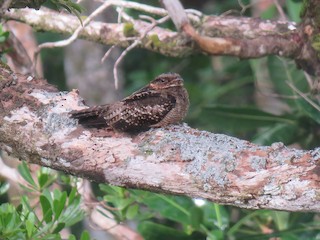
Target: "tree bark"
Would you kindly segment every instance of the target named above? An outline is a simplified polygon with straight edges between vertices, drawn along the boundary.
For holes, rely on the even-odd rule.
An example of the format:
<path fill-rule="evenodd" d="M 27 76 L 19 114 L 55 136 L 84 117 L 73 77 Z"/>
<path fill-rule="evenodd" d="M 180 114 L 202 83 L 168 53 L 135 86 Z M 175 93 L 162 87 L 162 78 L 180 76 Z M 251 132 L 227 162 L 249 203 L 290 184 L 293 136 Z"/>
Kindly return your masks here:
<path fill-rule="evenodd" d="M 255 209 L 265 208 L 292 211 L 320 211 L 319 191 L 320 172 L 319 168 L 320 148 L 308 151 L 289 148 L 280 143 L 275 143 L 270 146 L 258 146 L 247 141 L 220 134 L 211 133 L 190 128 L 186 125 L 176 125 L 158 129 L 154 129 L 135 135 L 130 135 L 110 132 L 106 133 L 82 128 L 68 115 L 68 111 L 84 108 L 77 92 L 58 92 L 56 88 L 48 84 L 43 80 L 11 73 L 13 72 L 1 65 L 0 70 L 0 147 L 6 151 L 22 160 L 48 167 L 98 182 L 165 193 L 183 195 L 202 198 L 222 204 L 228 204 L 244 208 Z"/>
<path fill-rule="evenodd" d="M 174 21 L 184 21 L 176 23 L 182 32 L 176 32 L 160 27 L 151 27 L 154 23 L 133 19 L 128 22 L 115 24 L 111 23 L 91 22 L 81 31 L 78 37 L 108 45 L 116 45 L 122 47 L 128 47 L 135 40 L 140 38 L 138 46 L 167 56 L 182 57 L 201 52 L 212 55 L 227 55 L 242 58 L 258 58 L 269 55 L 277 55 L 281 57 L 287 57 L 295 60 L 298 66 L 311 75 L 320 76 L 319 44 L 318 39 L 319 27 L 317 22 L 312 20 L 318 15 L 317 1 L 308 1 L 303 12 L 303 22 L 298 25 L 291 21 L 264 20 L 256 18 L 225 16 L 208 16 L 202 15 L 195 20 L 185 22 L 185 18 L 173 18 Z M 80 25 L 79 19 L 71 15 L 46 10 L 22 9 L 13 9 L 2 15 L 5 19 L 25 22 L 38 31 L 50 31 L 65 34 L 72 34 Z M 159 15 L 168 13 L 163 9 L 132 2 L 116 1 L 111 3 L 124 7 L 133 7 L 140 10 L 150 11 Z M 168 9 L 170 16 L 179 16 L 179 12 L 172 12 Z"/>
<path fill-rule="evenodd" d="M 294 22 L 262 20 L 257 18 L 233 17 L 203 16 L 197 27 L 199 44 L 204 44 L 205 49 L 194 44 L 192 40 L 184 34 L 176 32 L 160 27 L 155 27 L 143 38 L 138 46 L 167 56 L 182 57 L 192 54 L 199 53 L 203 50 L 204 52 L 215 55 L 227 55 L 236 56 L 242 58 L 256 58 L 271 55 L 294 58 L 299 56 L 303 43 L 301 37 L 301 31 Z M 152 23 L 140 20 L 135 20 L 131 23 L 111 24 L 113 23 L 91 22 L 81 32 L 79 37 L 108 45 L 115 45 L 123 47 L 128 47 L 132 41 L 130 38 L 142 36 Z M 39 31 L 50 31 L 65 34 L 72 34 L 80 24 L 79 20 L 74 16 L 67 14 L 59 13 L 47 10 L 19 9 L 14 9 L 4 15 L 5 18 L 24 22 L 30 25 L 35 29 Z"/>

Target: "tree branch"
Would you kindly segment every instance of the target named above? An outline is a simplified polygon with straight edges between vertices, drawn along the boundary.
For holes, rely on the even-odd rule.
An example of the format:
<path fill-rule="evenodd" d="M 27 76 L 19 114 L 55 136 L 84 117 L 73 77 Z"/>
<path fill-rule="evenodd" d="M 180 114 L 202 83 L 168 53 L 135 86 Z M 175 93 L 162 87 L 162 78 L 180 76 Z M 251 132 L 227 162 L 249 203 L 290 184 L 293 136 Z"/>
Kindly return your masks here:
<path fill-rule="evenodd" d="M 298 56 L 300 52 L 302 43 L 299 30 L 293 22 L 263 20 L 255 18 L 229 17 L 204 16 L 201 23 L 197 28 L 197 32 L 189 30 L 185 30 L 187 34 L 193 37 L 204 51 L 211 54 L 219 54 L 237 56 L 243 58 L 255 58 L 273 54 L 281 56 L 294 58 Z M 85 28 L 80 33 L 79 37 L 108 45 L 115 45 L 123 47 L 128 47 L 132 41 L 127 37 L 137 37 L 142 36 L 151 23 L 139 20 L 135 20 L 129 34 L 126 31 L 130 23 L 116 24 L 97 22 L 92 22 Z M 44 10 L 21 9 L 19 10 L 12 10 L 4 15 L 6 18 L 24 22 L 30 25 L 39 31 L 50 31 L 65 34 L 71 34 L 78 28 L 80 24 L 78 19 L 70 15 Z M 158 52 L 168 56 L 183 57 L 192 54 L 198 53 L 200 49 L 190 41 L 186 35 L 171 31 L 165 28 L 155 27 L 142 40 L 138 47 Z M 207 43 L 207 40 L 214 41 L 214 45 Z M 215 46 L 219 46 L 214 50 L 211 49 Z M 202 38 L 195 38 L 196 34 Z"/>
<path fill-rule="evenodd" d="M 173 194 L 204 198 L 218 203 L 253 209 L 266 208 L 293 211 L 320 211 L 319 195 L 320 189 L 320 173 L 319 168 L 320 148 L 308 151 L 287 148 L 281 143 L 276 143 L 271 146 L 258 146 L 249 142 L 219 134 L 215 134 L 178 125 L 157 129 L 152 129 L 134 136 L 113 133 L 101 138 L 101 132 L 90 131 L 76 124 L 75 120 L 69 118 L 68 111 L 83 108 L 77 92 L 59 92 L 43 80 L 15 74 L 1 65 L 0 70 L 0 147 L 18 158 L 99 182 L 109 183 L 115 185 Z"/>
<path fill-rule="evenodd" d="M 319 29 L 317 21 L 312 20 L 318 15 L 317 0 L 307 1 L 302 13 L 303 19 L 301 24 L 297 25 L 293 22 L 264 20 L 255 18 L 215 16 L 206 16 L 202 14 L 188 14 L 188 18 L 191 22 L 185 20 L 186 16 L 178 1 L 162 1 L 168 10 L 128 1 L 116 1 L 110 0 L 103 3 L 126 8 L 131 8 L 151 14 L 163 16 L 169 13 L 181 33 L 171 31 L 165 28 L 156 27 L 145 36 L 137 47 L 143 48 L 160 53 L 167 56 L 182 57 L 201 52 L 212 55 L 228 55 L 243 58 L 257 58 L 269 55 L 276 55 L 290 58 L 295 60 L 299 67 L 311 75 L 320 76 L 319 39 Z M 146 29 L 151 24 L 140 20 L 135 20 L 131 23 L 116 24 L 92 22 L 80 32 L 79 37 L 108 45 L 115 45 L 123 47 L 129 47 L 133 41 L 143 35 Z M 74 16 L 50 11 L 27 9 L 13 9 L 4 13 L 3 18 L 25 22 L 40 31 L 50 31 L 65 34 L 73 34 L 80 25 L 78 19 Z"/>

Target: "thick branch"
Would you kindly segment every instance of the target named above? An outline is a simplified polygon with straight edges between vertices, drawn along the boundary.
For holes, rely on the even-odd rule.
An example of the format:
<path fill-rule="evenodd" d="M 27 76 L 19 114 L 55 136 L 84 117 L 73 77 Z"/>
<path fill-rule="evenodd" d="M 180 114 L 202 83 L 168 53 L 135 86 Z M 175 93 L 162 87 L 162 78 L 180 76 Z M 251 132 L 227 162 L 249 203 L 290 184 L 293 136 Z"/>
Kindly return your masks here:
<path fill-rule="evenodd" d="M 255 18 L 229 17 L 218 17 L 211 16 L 202 18 L 202 23 L 197 26 L 197 38 L 194 31 L 192 35 L 187 30 L 186 33 L 192 36 L 198 44 L 197 45 L 191 44 L 193 42 L 184 34 L 180 34 L 161 27 L 156 27 L 152 30 L 143 38 L 139 47 L 158 52 L 165 55 L 170 56 L 182 57 L 199 52 L 198 45 L 205 53 L 237 56 L 241 58 L 255 58 L 273 54 L 293 58 L 298 57 L 300 53 L 302 42 L 299 32 L 294 23 L 290 22 L 263 20 Z M 109 45 L 117 45 L 123 47 L 129 46 L 131 42 L 127 37 L 137 37 L 142 36 L 151 24 L 140 20 L 135 20 L 128 36 L 128 24 L 115 24 L 96 22 L 91 22 L 81 33 L 79 37 Z M 79 20 L 73 16 L 44 10 L 38 11 L 30 9 L 22 9 L 20 10 L 12 10 L 5 14 L 6 18 L 21 21 L 33 26 L 36 30 L 43 31 L 50 31 L 65 34 L 72 34 L 79 25 Z"/>
<path fill-rule="evenodd" d="M 104 182 L 116 185 L 203 198 L 219 203 L 254 209 L 263 208 L 296 211 L 320 211 L 319 190 L 320 173 L 319 169 L 320 149 L 308 151 L 287 148 L 281 143 L 276 143 L 271 146 L 258 146 L 249 142 L 226 136 L 193 129 L 186 126 L 175 126 L 159 129 L 153 129 L 134 136 L 116 134 L 112 137 L 99 137 L 95 132 L 84 129 L 67 115 L 70 110 L 82 108 L 78 106 L 80 101 L 77 92 L 62 93 L 42 80 L 12 74 L 10 70 L 0 67 L 0 147 L 23 160 L 49 167 L 99 182 Z"/>

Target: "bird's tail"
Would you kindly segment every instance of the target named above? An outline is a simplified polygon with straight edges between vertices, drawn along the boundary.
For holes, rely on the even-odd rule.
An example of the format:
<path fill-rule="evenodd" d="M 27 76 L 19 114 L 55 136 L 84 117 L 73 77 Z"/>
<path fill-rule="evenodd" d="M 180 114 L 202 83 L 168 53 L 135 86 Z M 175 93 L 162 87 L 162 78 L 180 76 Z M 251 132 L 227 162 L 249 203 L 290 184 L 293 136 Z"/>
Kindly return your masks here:
<path fill-rule="evenodd" d="M 70 113 L 71 117 L 75 119 L 78 119 L 79 124 L 80 124 L 86 127 L 101 128 L 109 127 L 106 121 L 103 116 L 104 112 L 108 111 L 108 105 L 104 105 L 102 106 L 97 106 L 77 111 L 78 110 L 72 111 Z"/>

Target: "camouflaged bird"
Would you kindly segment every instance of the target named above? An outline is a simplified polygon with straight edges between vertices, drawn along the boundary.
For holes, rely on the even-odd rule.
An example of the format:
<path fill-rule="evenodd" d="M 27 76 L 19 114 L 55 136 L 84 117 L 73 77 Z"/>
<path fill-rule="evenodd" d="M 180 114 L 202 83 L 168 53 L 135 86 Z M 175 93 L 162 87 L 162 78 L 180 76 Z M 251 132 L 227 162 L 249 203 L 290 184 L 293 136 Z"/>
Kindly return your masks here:
<path fill-rule="evenodd" d="M 187 113 L 189 105 L 189 100 L 187 91 L 183 85 L 183 80 L 179 74 L 173 73 L 165 73 L 158 76 L 146 86 L 120 101 L 114 103 L 98 106 L 91 107 L 83 110 L 71 112 L 71 117 L 79 120 L 79 124 L 80 124 L 86 127 L 105 128 L 110 128 L 116 131 L 125 132 L 139 132 L 154 127 L 161 127 L 177 123 L 183 120 Z"/>

